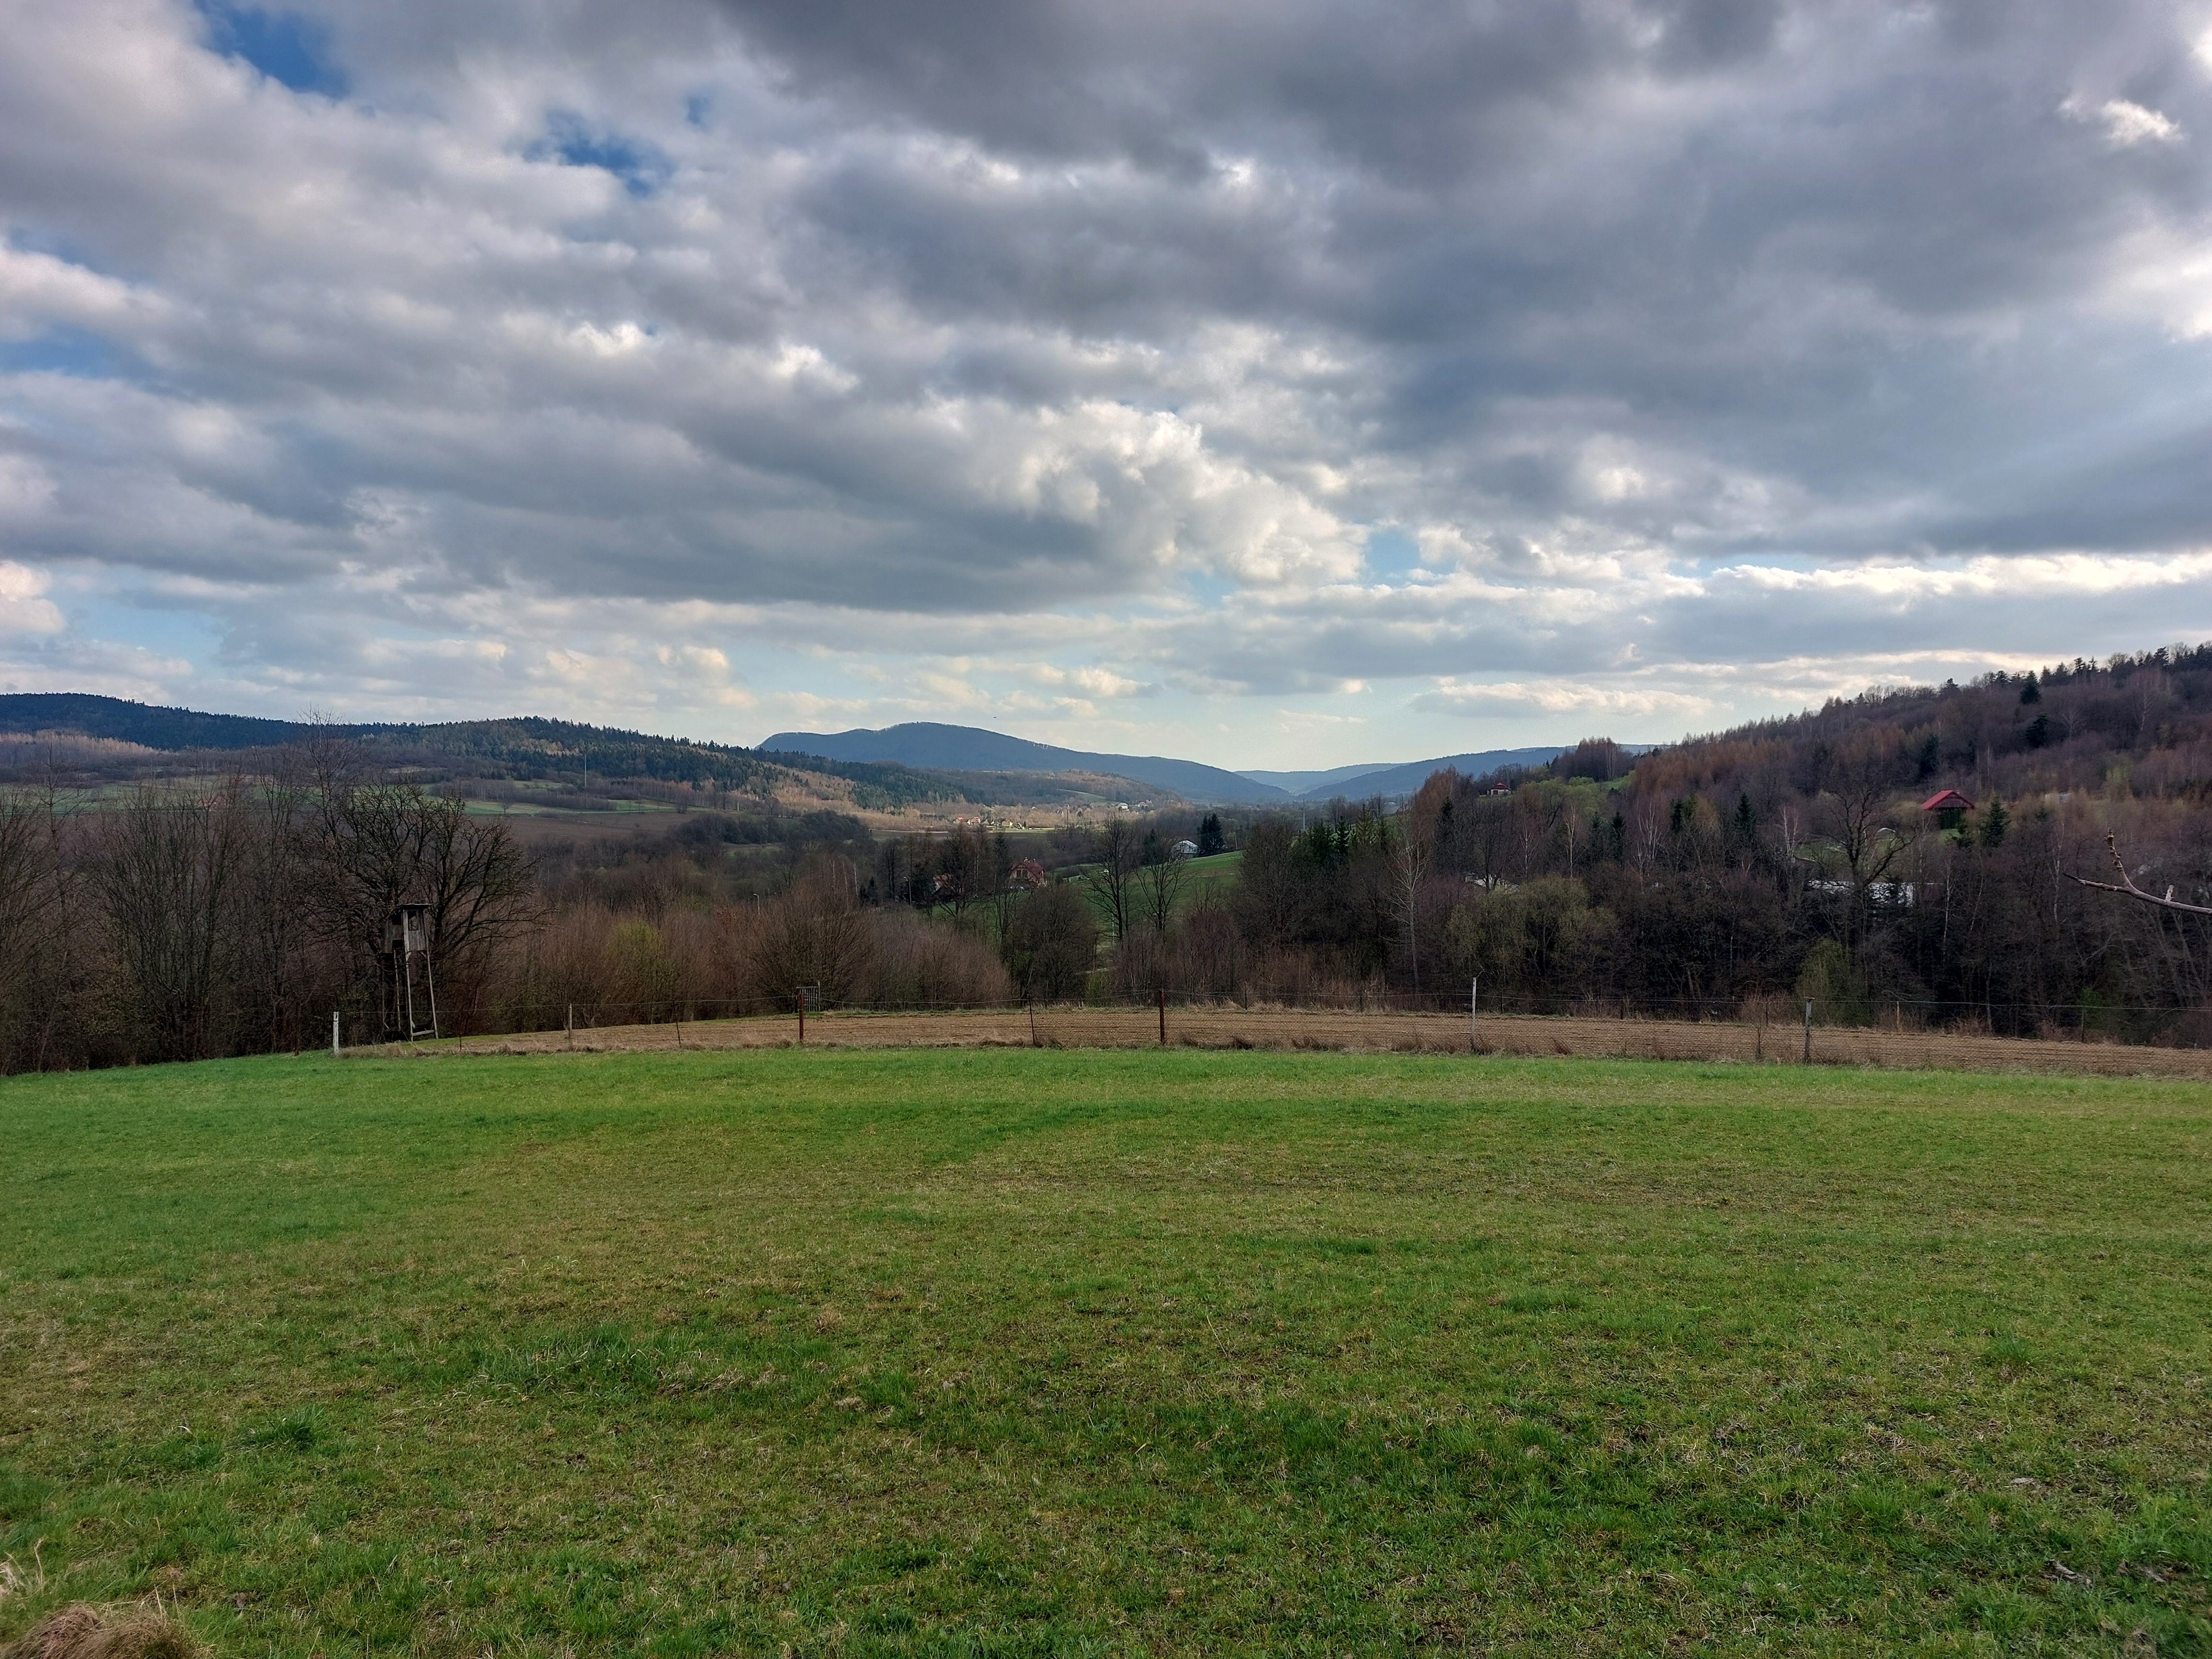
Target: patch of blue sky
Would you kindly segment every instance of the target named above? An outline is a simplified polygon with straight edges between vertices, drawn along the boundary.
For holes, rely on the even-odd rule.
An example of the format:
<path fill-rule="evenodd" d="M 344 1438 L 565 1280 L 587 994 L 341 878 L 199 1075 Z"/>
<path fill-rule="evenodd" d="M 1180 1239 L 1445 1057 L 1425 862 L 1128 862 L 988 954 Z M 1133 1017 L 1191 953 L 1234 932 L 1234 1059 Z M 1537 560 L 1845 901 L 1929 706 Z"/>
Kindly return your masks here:
<path fill-rule="evenodd" d="M 530 161 L 555 161 L 563 165 L 601 169 L 621 179 L 629 194 L 640 198 L 651 196 L 672 177 L 675 165 L 665 154 L 647 140 L 593 127 L 573 112 L 553 112 L 548 118 L 546 137 L 532 144 L 526 153 Z"/>
<path fill-rule="evenodd" d="M 1184 576 L 1182 585 L 1188 595 L 1209 605 L 1219 605 L 1240 591 L 1240 584 L 1209 572 L 1192 571 Z"/>
<path fill-rule="evenodd" d="M 154 654 L 183 659 L 201 673 L 208 672 L 219 659 L 225 630 L 217 619 L 169 597 L 128 590 L 115 593 L 86 593 L 82 599 L 58 590 L 51 595 L 65 609 L 72 634 L 85 638 L 128 641 L 131 647 Z"/>
<path fill-rule="evenodd" d="M 1370 532 L 1364 547 L 1364 559 L 1370 574 L 1376 577 L 1402 577 L 1420 568 L 1419 549 L 1413 538 L 1401 530 L 1387 527 Z"/>
<path fill-rule="evenodd" d="M 101 275 L 114 276 L 121 273 L 101 262 L 92 252 L 65 233 L 50 227 L 25 224 L 11 227 L 5 236 L 8 246 L 18 252 L 42 254 Z"/>
<path fill-rule="evenodd" d="M 82 379 L 118 379 L 125 377 L 130 368 L 122 349 L 103 336 L 72 327 L 59 327 L 24 340 L 0 340 L 0 373 L 18 374 L 45 373 L 62 374 Z"/>
<path fill-rule="evenodd" d="M 329 29 L 321 23 L 297 13 L 228 3 L 226 0 L 193 0 L 207 26 L 209 46 L 222 55 L 246 64 L 265 76 L 295 91 L 339 99 L 348 91 L 349 81 L 332 54 Z"/>
<path fill-rule="evenodd" d="M 684 106 L 684 118 L 687 124 L 696 129 L 704 130 L 713 112 L 714 106 L 712 97 L 705 93 L 694 93 L 686 97 Z"/>

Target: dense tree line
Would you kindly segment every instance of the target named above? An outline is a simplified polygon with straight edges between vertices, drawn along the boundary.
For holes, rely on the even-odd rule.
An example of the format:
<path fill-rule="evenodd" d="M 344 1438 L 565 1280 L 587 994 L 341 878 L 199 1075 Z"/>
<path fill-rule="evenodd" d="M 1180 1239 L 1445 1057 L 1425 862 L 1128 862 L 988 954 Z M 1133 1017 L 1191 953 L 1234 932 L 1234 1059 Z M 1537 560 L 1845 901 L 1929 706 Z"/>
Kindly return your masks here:
<path fill-rule="evenodd" d="M 385 770 L 373 749 L 331 739 L 281 752 L 264 774 L 210 786 L 150 784 L 113 796 L 21 788 L 0 796 L 0 1061 L 11 1070 L 182 1059 L 321 1044 L 335 1010 L 350 1042 L 380 1038 L 380 921 L 400 902 L 429 905 L 443 1029 L 482 1031 L 787 1009 L 803 992 L 835 1004 L 915 1006 L 1144 999 L 1460 1006 L 1475 980 L 1490 1007 L 1780 1013 L 1809 997 L 1822 1018 L 2212 1042 L 2212 927 L 2077 884 L 2108 873 L 2108 835 L 2144 888 L 2212 902 L 2212 652 L 2200 647 L 1864 696 L 1639 756 L 1592 738 L 1543 769 L 1477 779 L 1439 772 L 1407 804 L 1340 801 L 1304 814 L 1114 813 L 1039 836 L 967 824 L 942 834 L 876 836 L 854 816 L 761 801 L 744 812 L 674 811 L 663 833 L 522 848 L 501 818 Z M 1973 802 L 1947 815 L 1921 806 L 1946 787 Z M 1241 857 L 1194 877 L 1191 860 L 1227 849 Z"/>
<path fill-rule="evenodd" d="M 450 1000 L 463 1015 L 479 1000 L 502 945 L 528 921 L 536 898 L 530 866 L 501 827 L 412 785 L 358 774 L 343 750 L 300 753 L 283 775 L 195 789 L 178 785 L 143 786 L 117 802 L 88 802 L 48 791 L 17 791 L 0 799 L 0 1049 L 9 1070 L 193 1058 L 295 1046 L 326 1036 L 330 1013 L 342 1011 L 359 1027 L 377 1007 L 376 942 L 382 917 L 402 900 L 428 905 Z"/>
<path fill-rule="evenodd" d="M 450 1034 L 787 1009 L 802 986 L 828 1002 L 915 1006 L 1010 1002 L 1021 987 L 1053 997 L 1083 995 L 1098 937 L 1086 903 L 1066 884 L 1023 905 L 1002 882 L 992 903 L 872 904 L 875 843 L 857 817 L 766 802 L 746 814 L 679 812 L 667 833 L 524 849 L 501 817 L 471 811 L 463 798 L 388 775 L 373 745 L 329 739 L 277 752 L 268 772 L 207 785 L 170 781 L 109 793 L 21 787 L 0 793 L 0 1065 L 11 1071 L 174 1060 L 321 1046 L 336 1013 L 349 1044 L 387 1038 L 385 921 L 401 903 L 426 906 L 441 1030 Z M 951 840 L 936 857 L 997 854 L 990 837 Z"/>

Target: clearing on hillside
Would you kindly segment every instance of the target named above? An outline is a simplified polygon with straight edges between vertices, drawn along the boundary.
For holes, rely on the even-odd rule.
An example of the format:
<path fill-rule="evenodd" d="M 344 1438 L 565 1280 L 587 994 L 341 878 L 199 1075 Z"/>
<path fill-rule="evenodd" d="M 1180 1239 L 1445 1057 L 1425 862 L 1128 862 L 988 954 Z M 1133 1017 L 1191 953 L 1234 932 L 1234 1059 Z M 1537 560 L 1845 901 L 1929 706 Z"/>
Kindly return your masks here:
<path fill-rule="evenodd" d="M 1408 1055 L 1008 1049 L 474 1056 L 452 1064 L 281 1059 L 11 1079 L 0 1101 L 0 1643 L 70 1602 L 160 1595 L 222 1655 L 1558 1653 L 2212 1650 L 2212 1528 L 2206 1453 L 2212 1091 L 2197 1082 Z"/>

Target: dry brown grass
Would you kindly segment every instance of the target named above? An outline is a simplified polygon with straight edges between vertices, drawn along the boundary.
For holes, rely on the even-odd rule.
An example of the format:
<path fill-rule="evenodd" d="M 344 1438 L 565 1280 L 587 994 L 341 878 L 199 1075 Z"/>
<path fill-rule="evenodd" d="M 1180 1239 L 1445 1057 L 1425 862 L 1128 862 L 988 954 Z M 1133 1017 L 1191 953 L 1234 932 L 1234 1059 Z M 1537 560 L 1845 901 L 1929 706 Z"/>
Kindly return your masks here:
<path fill-rule="evenodd" d="M 187 1630 L 159 1608 L 135 1607 L 104 1611 L 79 1601 L 65 1607 L 32 1628 L 15 1643 L 0 1650 L 0 1659 L 204 1659 L 205 1650 Z"/>
<path fill-rule="evenodd" d="M 1814 1063 L 1899 1068 L 2212 1078 L 2212 1051 L 2107 1043 L 2015 1039 L 1950 1033 L 1815 1026 L 1810 1044 Z M 1481 1052 L 1503 1054 L 1656 1059 L 1774 1064 L 1802 1061 L 1805 1037 L 1795 1024 L 1486 1015 L 1478 1027 Z M 840 1012 L 807 1018 L 808 1046 L 1132 1048 L 1158 1045 L 1161 1028 L 1155 1011 L 1062 1007 L 1026 1011 L 891 1013 Z M 1467 1053 L 1471 1046 L 1468 1020 L 1457 1015 L 1224 1008 L 1169 1009 L 1166 1030 L 1169 1046 L 1370 1052 Z M 469 1039 L 419 1053 L 623 1052 L 786 1047 L 798 1041 L 797 1020 L 782 1016 Z"/>

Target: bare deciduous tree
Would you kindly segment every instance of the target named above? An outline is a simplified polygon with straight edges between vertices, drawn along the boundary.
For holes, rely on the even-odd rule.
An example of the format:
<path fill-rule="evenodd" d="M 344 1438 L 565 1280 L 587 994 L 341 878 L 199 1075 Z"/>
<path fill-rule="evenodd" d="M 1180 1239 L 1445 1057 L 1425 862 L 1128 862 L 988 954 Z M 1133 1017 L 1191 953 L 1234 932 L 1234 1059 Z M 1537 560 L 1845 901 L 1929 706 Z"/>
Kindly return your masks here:
<path fill-rule="evenodd" d="M 1081 1000 L 1097 952 L 1098 927 L 1082 895 L 1069 884 L 1054 882 L 1025 896 L 1016 908 L 1006 963 L 1025 999 L 1041 1001 Z"/>
<path fill-rule="evenodd" d="M 1304 894 L 1297 856 L 1297 833 L 1287 820 L 1273 817 L 1263 819 L 1249 830 L 1231 899 L 1240 930 L 1265 946 L 1278 945 L 1290 938 L 1297 924 Z"/>
<path fill-rule="evenodd" d="M 195 1060 L 222 1051 L 222 994 L 228 986 L 225 921 L 241 858 L 238 787 L 234 786 L 200 799 L 165 789 L 146 788 L 107 818 L 93 876 L 118 970 L 115 1012 L 131 1032 L 132 1048 L 162 1060 Z"/>
<path fill-rule="evenodd" d="M 1881 880 L 1909 843 L 1886 819 L 1891 816 L 1901 768 L 1901 749 L 1887 734 L 1875 732 L 1835 756 L 1826 773 L 1829 790 L 1820 801 L 1853 884 L 1846 944 L 1856 963 L 1863 952 L 1871 888 Z"/>
<path fill-rule="evenodd" d="M 1107 820 L 1094 837 L 1093 852 L 1098 867 L 1086 878 L 1086 896 L 1104 921 L 1117 944 L 1128 935 L 1136 914 L 1135 874 L 1139 866 L 1142 838 L 1133 819 L 1118 815 Z"/>
<path fill-rule="evenodd" d="M 783 897 L 764 908 L 754 946 L 749 983 L 753 994 L 773 1006 L 787 1009 L 803 987 L 817 986 L 827 1004 L 847 1000 L 862 982 L 870 962 L 871 938 L 858 902 L 856 876 L 848 860 L 831 856 L 817 862 Z"/>
<path fill-rule="evenodd" d="M 1188 873 L 1182 860 L 1171 855 L 1160 862 L 1139 869 L 1136 879 L 1136 894 L 1142 917 L 1156 935 L 1164 938 L 1172 926 Z"/>
<path fill-rule="evenodd" d="M 498 942 L 530 921 L 536 895 L 530 860 L 501 823 L 468 817 L 461 802 L 435 796 L 412 784 L 359 781 L 348 771 L 349 757 L 328 749 L 312 756 L 312 778 L 300 814 L 305 908 L 319 934 L 346 950 L 364 981 L 376 975 L 375 955 L 386 916 L 403 902 L 429 906 L 433 970 L 438 983 L 465 994 Z"/>
<path fill-rule="evenodd" d="M 295 777 L 281 774 L 237 791 L 239 861 L 231 908 L 229 951 L 241 1029 L 258 1031 L 260 1046 L 274 1049 L 301 1042 L 305 1010 L 301 1000 L 310 981 L 305 872 L 294 848 L 302 792 Z"/>
<path fill-rule="evenodd" d="M 47 787 L 0 794 L 0 1064 L 10 1070 L 43 1067 L 57 1019 L 69 995 L 76 953 L 69 931 L 71 878 L 60 847 L 62 823 L 52 788 Z"/>
<path fill-rule="evenodd" d="M 1420 988 L 1417 929 L 1419 895 L 1433 861 L 1434 844 L 1428 837 L 1417 832 L 1409 822 L 1390 842 L 1389 854 L 1393 908 L 1398 912 L 1406 935 L 1413 993 L 1418 996 Z"/>

